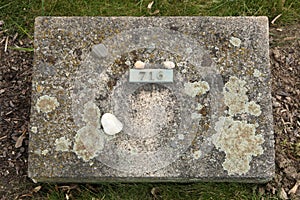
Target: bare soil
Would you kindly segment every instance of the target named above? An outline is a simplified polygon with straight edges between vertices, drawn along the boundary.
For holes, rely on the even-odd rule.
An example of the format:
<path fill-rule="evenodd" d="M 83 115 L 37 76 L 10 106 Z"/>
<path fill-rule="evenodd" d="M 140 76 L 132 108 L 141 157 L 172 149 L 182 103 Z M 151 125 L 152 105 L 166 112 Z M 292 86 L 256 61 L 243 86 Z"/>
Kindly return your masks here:
<path fill-rule="evenodd" d="M 9 48 L 18 46 L 24 48 L 33 46 L 32 41 L 26 37 L 21 39 L 16 35 L 8 35 L 2 30 L 0 24 L 0 136 L 0 200 L 9 199 L 25 199 L 39 196 L 40 185 L 32 183 L 27 176 L 28 128 L 30 112 L 31 76 L 33 61 L 33 53 L 18 50 L 14 50 Z M 272 86 L 274 126 L 274 130 L 276 142 L 276 176 L 273 181 L 263 185 L 258 185 L 256 192 L 264 196 L 278 197 L 282 199 L 300 199 L 300 169 L 300 31 L 300 25 L 283 27 L 271 27 L 270 34 L 270 52 L 273 86 Z"/>

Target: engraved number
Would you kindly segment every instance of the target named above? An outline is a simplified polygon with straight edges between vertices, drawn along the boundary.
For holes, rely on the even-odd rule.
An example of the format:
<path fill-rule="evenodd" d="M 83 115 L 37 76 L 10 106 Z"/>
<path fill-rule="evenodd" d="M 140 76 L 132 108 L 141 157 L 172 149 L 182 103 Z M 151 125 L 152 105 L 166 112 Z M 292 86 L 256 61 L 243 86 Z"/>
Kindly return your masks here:
<path fill-rule="evenodd" d="M 157 80 L 162 80 L 164 78 L 164 74 L 163 71 L 160 71 L 156 73 L 156 75 L 155 77 L 155 72 L 149 71 L 151 72 L 139 72 L 140 80 L 143 81 L 145 80 L 154 81 L 156 77 L 156 79 Z"/>
<path fill-rule="evenodd" d="M 153 72 L 149 72 L 150 80 L 154 80 L 153 77 Z"/>
<path fill-rule="evenodd" d="M 146 73 L 147 72 L 139 72 L 139 74 L 141 77 L 141 79 L 139 80 L 144 80 Z"/>
<path fill-rule="evenodd" d="M 164 76 L 163 71 L 159 71 L 157 75 L 157 79 L 160 80 L 162 80 Z"/>

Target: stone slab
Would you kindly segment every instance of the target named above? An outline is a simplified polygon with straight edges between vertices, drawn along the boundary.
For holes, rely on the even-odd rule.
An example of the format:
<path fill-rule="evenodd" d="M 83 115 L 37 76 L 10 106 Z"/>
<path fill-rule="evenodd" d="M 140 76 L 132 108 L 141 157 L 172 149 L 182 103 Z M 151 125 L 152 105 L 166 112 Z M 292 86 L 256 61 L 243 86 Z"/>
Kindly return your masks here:
<path fill-rule="evenodd" d="M 268 31 L 268 19 L 263 17 L 89 17 L 37 17 L 35 24 L 35 49 L 30 130 L 29 159 L 28 175 L 35 181 L 62 182 L 144 181 L 219 181 L 264 182 L 270 180 L 274 175 L 274 142 L 271 100 Z M 147 73 L 157 69 L 168 70 L 165 64 L 166 60 L 172 68 L 174 82 L 129 82 L 129 74 L 137 61 L 144 62 Z M 102 116 L 109 112 L 113 117 L 107 118 L 104 124 Z"/>

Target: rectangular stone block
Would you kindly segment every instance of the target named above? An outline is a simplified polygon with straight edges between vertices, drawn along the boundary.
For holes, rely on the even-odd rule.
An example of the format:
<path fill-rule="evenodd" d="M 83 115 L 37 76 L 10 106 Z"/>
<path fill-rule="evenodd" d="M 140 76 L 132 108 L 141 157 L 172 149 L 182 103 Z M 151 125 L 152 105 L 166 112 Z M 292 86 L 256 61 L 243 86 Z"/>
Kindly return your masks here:
<path fill-rule="evenodd" d="M 36 181 L 61 182 L 145 181 L 219 181 L 264 182 L 270 180 L 274 175 L 274 143 L 271 99 L 268 33 L 268 19 L 264 17 L 126 17 L 38 17 L 35 23 L 35 47 L 29 151 L 29 177 Z M 130 71 L 137 71 L 145 73 L 138 73 L 140 81 L 130 81 Z"/>

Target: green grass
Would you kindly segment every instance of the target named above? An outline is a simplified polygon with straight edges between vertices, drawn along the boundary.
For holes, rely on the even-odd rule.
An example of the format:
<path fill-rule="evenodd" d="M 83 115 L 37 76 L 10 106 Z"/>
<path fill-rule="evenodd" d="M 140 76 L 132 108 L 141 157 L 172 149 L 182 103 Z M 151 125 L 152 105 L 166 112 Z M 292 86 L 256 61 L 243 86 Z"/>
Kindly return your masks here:
<path fill-rule="evenodd" d="M 18 31 L 23 35 L 33 35 L 33 28 L 34 18 L 38 16 L 151 16 L 156 9 L 160 11 L 154 16 L 198 16 L 202 15 L 215 16 L 255 16 L 264 15 L 269 17 L 270 21 L 280 14 L 283 15 L 275 22 L 278 24 L 288 24 L 300 22 L 300 0 L 156 0 L 152 7 L 151 11 L 146 7 L 152 0 L 65 0 L 2 0 L 0 3 L 0 19 L 5 21 L 5 28 L 12 32 Z"/>
<path fill-rule="evenodd" d="M 300 0 L 155 0 L 151 10 L 147 9 L 147 5 L 153 0 L 0 0 L 0 19 L 5 22 L 3 29 L 10 33 L 18 32 L 23 37 L 33 38 L 34 18 L 38 16 L 153 16 L 154 11 L 159 10 L 154 16 L 201 16 L 205 15 L 212 16 L 257 16 L 264 15 L 269 17 L 270 21 L 280 14 L 282 15 L 275 23 L 279 25 L 288 25 L 300 22 Z M 56 200 L 61 199 L 66 199 L 66 195 L 73 196 L 73 199 L 179 199 L 249 199 L 253 200 L 262 198 L 257 191 L 257 185 L 251 184 L 223 183 L 200 183 L 188 184 L 160 183 L 118 184 L 101 184 L 90 187 L 83 184 L 71 189 L 67 189 L 56 185 L 51 185 L 43 184 L 43 189 L 36 195 L 44 198 Z M 10 47 L 18 50 L 29 51 L 33 51 L 33 48 L 20 48 Z M 265 196 L 265 199 L 278 199 L 275 197 L 269 197 Z"/>
<path fill-rule="evenodd" d="M 43 190 L 44 194 L 43 196 L 51 200 L 61 200 L 65 199 L 66 195 L 78 199 L 95 199 L 93 200 L 111 199 L 115 200 L 122 199 L 138 200 L 143 199 L 143 200 L 152 199 L 172 199 L 181 200 L 192 199 L 233 200 L 258 200 L 264 197 L 257 193 L 257 186 L 253 184 L 223 183 L 195 183 L 191 184 L 159 183 L 117 183 L 110 184 L 106 183 L 107 184 L 91 185 L 87 185 L 83 184 L 79 186 L 70 186 L 73 188 L 61 186 L 45 185 Z M 265 200 L 274 200 L 279 198 L 264 196 Z"/>

